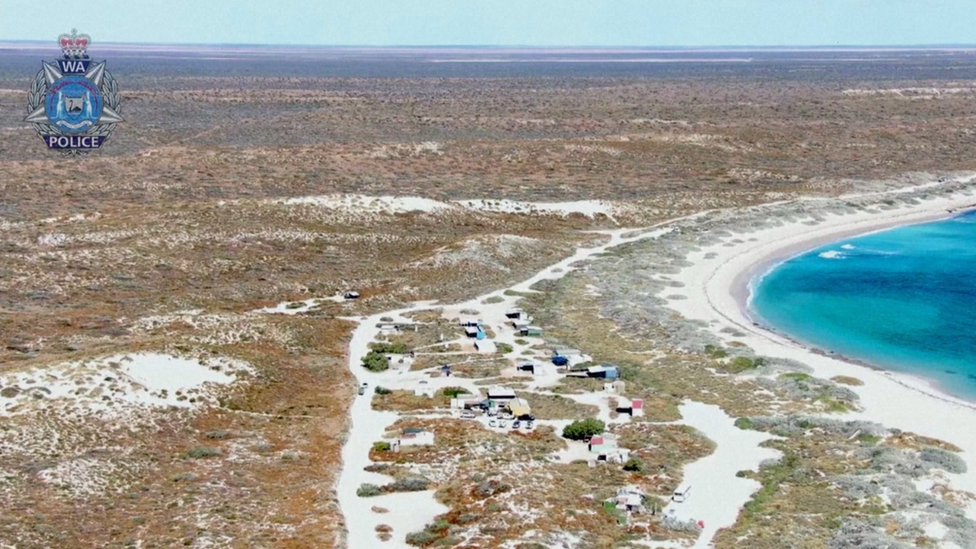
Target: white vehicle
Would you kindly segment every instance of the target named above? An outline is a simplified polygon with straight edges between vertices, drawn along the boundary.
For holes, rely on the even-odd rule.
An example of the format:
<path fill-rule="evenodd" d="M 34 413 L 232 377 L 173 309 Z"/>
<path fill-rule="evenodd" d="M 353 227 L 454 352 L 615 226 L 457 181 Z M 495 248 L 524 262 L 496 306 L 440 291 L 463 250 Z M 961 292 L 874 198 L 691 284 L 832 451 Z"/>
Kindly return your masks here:
<path fill-rule="evenodd" d="M 489 427 L 497 427 L 497 422 L 495 419 L 491 419 L 488 423 Z"/>
<path fill-rule="evenodd" d="M 687 484 L 683 484 L 676 489 L 673 493 L 672 497 L 672 501 L 679 503 L 686 501 L 690 496 L 691 486 Z"/>
<path fill-rule="evenodd" d="M 476 417 L 474 413 L 470 411 L 465 411 L 460 414 L 460 418 L 467 419 L 473 419 Z"/>
<path fill-rule="evenodd" d="M 508 424 L 508 421 L 503 419 L 498 422 L 499 423 L 499 427 L 503 428 L 507 428 Z"/>

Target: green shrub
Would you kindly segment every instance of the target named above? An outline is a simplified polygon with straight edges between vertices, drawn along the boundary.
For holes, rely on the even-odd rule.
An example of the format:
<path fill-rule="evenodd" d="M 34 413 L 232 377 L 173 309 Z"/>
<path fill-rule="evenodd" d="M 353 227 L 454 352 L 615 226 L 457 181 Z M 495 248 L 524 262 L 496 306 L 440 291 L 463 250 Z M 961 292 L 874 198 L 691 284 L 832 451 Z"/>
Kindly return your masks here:
<path fill-rule="evenodd" d="M 497 343 L 496 346 L 497 352 L 501 354 L 505 354 L 510 353 L 514 350 L 512 346 L 506 343 Z"/>
<path fill-rule="evenodd" d="M 630 459 L 623 465 L 623 470 L 633 472 L 643 472 L 645 469 L 645 463 L 640 459 L 635 457 Z"/>
<path fill-rule="evenodd" d="M 730 361 L 724 368 L 726 370 L 733 373 L 739 373 L 754 369 L 762 365 L 764 361 L 760 358 L 753 359 L 746 357 L 736 357 Z"/>
<path fill-rule="evenodd" d="M 442 394 L 450 398 L 455 398 L 460 395 L 469 394 L 469 392 L 467 389 L 460 387 L 447 387 L 442 390 Z"/>
<path fill-rule="evenodd" d="M 749 418 L 745 417 L 741 417 L 736 419 L 735 424 L 739 429 L 748 430 L 754 430 L 755 428 L 753 421 Z"/>
<path fill-rule="evenodd" d="M 377 342 L 369 344 L 369 346 L 372 351 L 385 354 L 405 354 L 409 352 L 409 347 L 403 342 L 392 343 L 384 342 Z"/>
<path fill-rule="evenodd" d="M 382 353 L 372 350 L 362 359 L 362 366 L 373 372 L 383 372 L 390 368 L 386 356 Z"/>
<path fill-rule="evenodd" d="M 222 455 L 222 451 L 216 448 L 202 447 L 196 447 L 186 452 L 185 457 L 195 459 L 214 457 L 218 457 Z"/>
<path fill-rule="evenodd" d="M 371 497 L 380 495 L 382 491 L 379 486 L 373 484 L 363 483 L 357 490 L 357 496 L 362 497 Z"/>
<path fill-rule="evenodd" d="M 420 532 L 414 532 L 407 534 L 406 539 L 407 544 L 420 547 L 428 547 L 441 538 L 437 534 L 426 531 L 422 531 Z"/>
<path fill-rule="evenodd" d="M 721 358 L 728 356 L 728 352 L 719 346 L 711 344 L 707 344 L 704 349 L 706 354 L 716 359 Z"/>
<path fill-rule="evenodd" d="M 427 525 L 423 531 L 410 533 L 405 537 L 408 544 L 422 547 L 431 546 L 446 537 L 452 525 L 444 520 L 438 520 L 431 524 Z M 456 545 L 463 540 L 450 540 L 454 542 L 445 545 Z"/>
<path fill-rule="evenodd" d="M 373 451 L 380 452 L 387 452 L 391 450 L 391 446 L 389 442 L 381 441 L 373 443 L 372 447 Z"/>
<path fill-rule="evenodd" d="M 379 395 L 385 395 L 392 394 L 393 391 L 387 388 L 381 386 L 377 386 L 374 390 L 375 393 Z"/>
<path fill-rule="evenodd" d="M 400 479 L 383 487 L 382 490 L 385 492 L 408 492 L 428 490 L 430 483 L 428 479 L 421 477 L 409 477 L 411 478 Z"/>
<path fill-rule="evenodd" d="M 593 436 L 605 432 L 605 424 L 600 420 L 593 418 L 588 418 L 583 420 L 578 420 L 566 426 L 563 431 L 562 436 L 571 440 L 587 440 Z"/>

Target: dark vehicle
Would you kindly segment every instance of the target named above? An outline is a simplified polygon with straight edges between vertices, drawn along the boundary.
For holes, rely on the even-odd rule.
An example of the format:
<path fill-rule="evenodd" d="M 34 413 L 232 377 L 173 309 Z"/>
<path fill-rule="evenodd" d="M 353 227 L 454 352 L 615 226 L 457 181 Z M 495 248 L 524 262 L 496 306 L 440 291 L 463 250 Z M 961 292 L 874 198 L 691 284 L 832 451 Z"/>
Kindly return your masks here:
<path fill-rule="evenodd" d="M 521 425 L 520 421 L 516 420 L 512 425 L 512 429 L 519 429 Z"/>

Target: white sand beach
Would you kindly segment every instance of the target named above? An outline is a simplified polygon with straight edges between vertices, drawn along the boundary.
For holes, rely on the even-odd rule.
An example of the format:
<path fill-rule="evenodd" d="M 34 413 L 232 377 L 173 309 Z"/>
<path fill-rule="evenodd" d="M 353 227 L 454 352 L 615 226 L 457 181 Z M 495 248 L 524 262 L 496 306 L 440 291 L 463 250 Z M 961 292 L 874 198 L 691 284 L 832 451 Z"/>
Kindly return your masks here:
<path fill-rule="evenodd" d="M 753 278 L 783 260 L 805 251 L 833 241 L 897 226 L 936 220 L 976 206 L 976 199 L 971 195 L 952 195 L 927 199 L 916 205 L 889 210 L 877 210 L 845 215 L 830 215 L 815 225 L 799 220 L 777 227 L 733 235 L 691 254 L 686 258 L 693 264 L 671 278 L 685 285 L 681 289 L 670 288 L 668 294 L 682 294 L 686 299 L 669 301 L 669 307 L 690 319 L 704 321 L 719 338 L 742 341 L 761 356 L 794 359 L 812 368 L 816 377 L 828 378 L 839 375 L 853 376 L 863 381 L 865 385 L 851 388 L 860 395 L 861 412 L 844 415 L 843 419 L 861 419 L 947 441 L 961 448 L 963 459 L 968 463 L 968 472 L 958 475 L 946 474 L 952 489 L 976 493 L 976 438 L 972 427 L 976 422 L 976 405 L 944 394 L 925 380 L 871 368 L 819 353 L 756 325 L 747 313 L 748 285 Z M 747 335 L 734 337 L 722 332 L 722 328 L 731 328 Z M 972 502 L 966 514 L 976 518 L 976 502 Z"/>

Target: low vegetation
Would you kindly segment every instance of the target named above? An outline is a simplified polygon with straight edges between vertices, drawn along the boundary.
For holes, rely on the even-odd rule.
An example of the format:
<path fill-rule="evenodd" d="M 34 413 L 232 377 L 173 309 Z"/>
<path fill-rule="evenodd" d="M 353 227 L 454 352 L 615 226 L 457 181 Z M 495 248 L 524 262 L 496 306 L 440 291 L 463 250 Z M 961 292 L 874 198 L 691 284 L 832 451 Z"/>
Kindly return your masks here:
<path fill-rule="evenodd" d="M 578 420 L 568 425 L 563 429 L 562 436 L 567 439 L 581 441 L 590 439 L 595 435 L 602 434 L 606 428 L 605 424 L 600 420 L 593 418 L 587 418 L 582 420 Z"/>
<path fill-rule="evenodd" d="M 389 362 L 385 354 L 379 352 L 372 349 L 362 360 L 363 367 L 373 372 L 382 372 L 389 369 Z"/>

